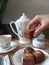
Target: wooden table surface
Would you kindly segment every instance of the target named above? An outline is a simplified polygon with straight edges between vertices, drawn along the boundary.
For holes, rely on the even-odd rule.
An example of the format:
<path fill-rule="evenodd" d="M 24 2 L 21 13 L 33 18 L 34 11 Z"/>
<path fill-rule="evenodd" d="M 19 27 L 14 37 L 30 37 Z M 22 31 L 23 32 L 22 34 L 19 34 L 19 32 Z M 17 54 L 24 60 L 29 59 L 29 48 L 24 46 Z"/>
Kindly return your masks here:
<path fill-rule="evenodd" d="M 25 44 L 27 45 L 23 44 L 20 44 L 18 43 L 18 46 L 13 50 L 9 52 L 0 54 L 1 55 L 6 56 L 4 55 L 9 55 L 10 61 L 10 65 L 14 65 L 13 60 L 12 62 L 12 58 L 16 51 L 17 52 L 19 49 L 24 48 L 29 46 L 32 47 L 32 44 Z M 48 52 L 49 55 L 49 39 L 45 39 L 45 42 L 48 42 L 46 44 L 46 48 L 44 49 L 43 50 L 47 52 Z M 17 37 L 15 38 L 13 38 L 12 41 L 18 42 L 18 41 Z"/>

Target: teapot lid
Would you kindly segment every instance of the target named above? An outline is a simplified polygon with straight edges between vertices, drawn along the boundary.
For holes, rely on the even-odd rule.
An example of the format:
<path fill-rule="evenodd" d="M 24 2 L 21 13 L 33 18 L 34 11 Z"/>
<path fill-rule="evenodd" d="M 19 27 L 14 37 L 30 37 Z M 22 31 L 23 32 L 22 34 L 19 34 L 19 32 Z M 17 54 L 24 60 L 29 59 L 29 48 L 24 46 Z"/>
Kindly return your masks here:
<path fill-rule="evenodd" d="M 24 12 L 21 17 L 19 17 L 21 18 L 16 21 L 22 22 L 26 22 L 31 20 L 25 15 L 25 14 Z"/>

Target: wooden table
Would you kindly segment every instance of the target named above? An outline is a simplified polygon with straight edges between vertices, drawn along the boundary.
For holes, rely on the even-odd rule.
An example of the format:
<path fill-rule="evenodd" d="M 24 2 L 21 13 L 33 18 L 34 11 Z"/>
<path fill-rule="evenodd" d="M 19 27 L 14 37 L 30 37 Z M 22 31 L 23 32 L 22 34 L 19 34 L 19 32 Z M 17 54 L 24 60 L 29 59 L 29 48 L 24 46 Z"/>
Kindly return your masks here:
<path fill-rule="evenodd" d="M 1 55 L 5 56 L 3 55 L 9 55 L 10 61 L 10 65 L 14 65 L 13 60 L 12 62 L 12 57 L 16 51 L 17 51 L 22 48 L 28 47 L 28 46 L 32 47 L 32 44 L 25 44 L 27 45 L 23 44 L 20 44 L 18 43 L 18 46 L 13 50 L 9 52 L 2 54 L 4 53 L 0 54 Z M 49 39 L 44 40 L 48 43 L 46 43 L 46 48 L 43 50 L 49 53 Z M 17 37 L 15 38 L 13 38 L 12 41 L 18 42 L 18 41 Z"/>

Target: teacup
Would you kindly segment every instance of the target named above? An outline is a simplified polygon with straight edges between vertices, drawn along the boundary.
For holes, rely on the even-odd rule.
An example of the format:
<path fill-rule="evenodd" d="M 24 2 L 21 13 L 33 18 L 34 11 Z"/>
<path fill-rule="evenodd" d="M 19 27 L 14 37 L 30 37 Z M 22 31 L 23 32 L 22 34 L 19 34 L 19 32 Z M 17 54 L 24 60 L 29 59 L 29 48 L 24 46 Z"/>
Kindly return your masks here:
<path fill-rule="evenodd" d="M 40 49 L 44 49 L 46 47 L 45 44 L 45 40 L 44 42 L 45 38 L 45 35 L 44 34 L 40 34 L 38 37 L 33 39 L 32 41 L 33 47 L 40 48 Z"/>
<path fill-rule="evenodd" d="M 0 35 L 0 48 L 5 49 L 9 49 L 10 48 L 10 44 L 12 35 L 9 34 L 5 35 L 7 34 L 3 35 Z"/>

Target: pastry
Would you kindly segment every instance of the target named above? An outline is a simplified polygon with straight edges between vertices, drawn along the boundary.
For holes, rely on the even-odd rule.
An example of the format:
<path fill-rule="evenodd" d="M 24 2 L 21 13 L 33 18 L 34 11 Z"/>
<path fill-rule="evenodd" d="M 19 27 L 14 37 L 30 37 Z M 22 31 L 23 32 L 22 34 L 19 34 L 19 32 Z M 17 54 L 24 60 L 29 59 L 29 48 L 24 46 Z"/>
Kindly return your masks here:
<path fill-rule="evenodd" d="M 23 59 L 23 65 L 34 65 L 34 56 L 33 55 L 29 53 L 30 54 L 24 54 Z"/>
<path fill-rule="evenodd" d="M 34 35 L 34 30 L 32 29 L 28 30 L 27 29 L 24 33 L 24 37 L 31 40 L 33 37 L 34 39 L 33 33 Z"/>
<path fill-rule="evenodd" d="M 40 63 L 44 61 L 45 57 L 44 53 L 40 51 L 35 51 L 34 54 L 34 59 L 36 64 Z"/>
<path fill-rule="evenodd" d="M 30 47 L 28 47 L 24 49 L 24 54 L 27 53 L 31 53 L 31 55 L 34 51 L 34 49 Z"/>
<path fill-rule="evenodd" d="M 33 65 L 43 62 L 45 60 L 45 56 L 43 52 L 39 50 L 36 50 L 36 51 L 32 48 L 30 47 L 28 47 L 24 49 L 24 53 L 21 59 L 23 64 L 24 65 Z"/>

